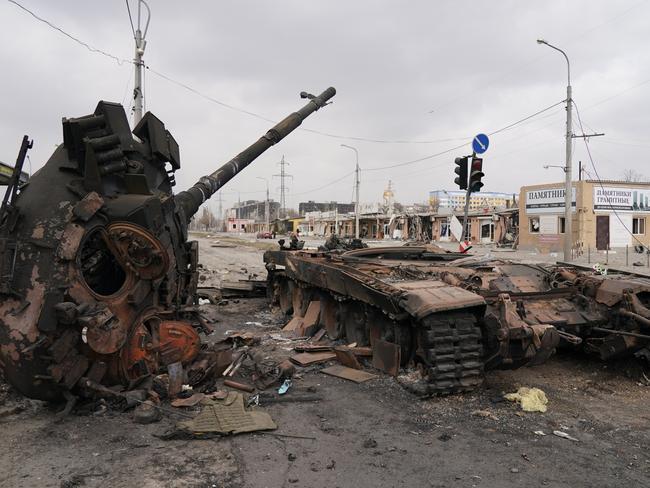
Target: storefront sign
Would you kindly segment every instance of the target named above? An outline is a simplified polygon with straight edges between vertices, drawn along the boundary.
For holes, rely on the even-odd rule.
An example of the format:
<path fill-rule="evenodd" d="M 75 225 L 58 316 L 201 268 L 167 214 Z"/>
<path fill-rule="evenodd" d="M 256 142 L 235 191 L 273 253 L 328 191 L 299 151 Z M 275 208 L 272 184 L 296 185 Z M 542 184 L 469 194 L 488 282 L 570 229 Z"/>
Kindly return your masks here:
<path fill-rule="evenodd" d="M 650 189 L 627 188 L 613 187 L 603 187 L 597 184 L 594 188 L 594 209 L 606 211 L 609 210 L 643 212 L 650 212 Z"/>
<path fill-rule="evenodd" d="M 530 190 L 526 192 L 526 213 L 530 214 L 551 213 L 560 213 L 564 212 L 565 204 L 565 188 L 548 188 L 546 189 Z M 576 202 L 576 189 L 572 187 L 572 211 L 575 212 Z"/>

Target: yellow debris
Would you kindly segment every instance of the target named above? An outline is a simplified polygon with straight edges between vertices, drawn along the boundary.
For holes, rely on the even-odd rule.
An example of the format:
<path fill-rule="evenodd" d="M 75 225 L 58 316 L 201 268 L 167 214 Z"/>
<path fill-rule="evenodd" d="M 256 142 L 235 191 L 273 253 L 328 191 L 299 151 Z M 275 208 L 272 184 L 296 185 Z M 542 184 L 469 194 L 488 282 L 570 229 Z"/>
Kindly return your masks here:
<path fill-rule="evenodd" d="M 505 395 L 504 398 L 510 401 L 515 401 L 520 403 L 523 411 L 532 412 L 546 412 L 548 400 L 544 392 L 538 388 L 520 387 L 516 393 L 510 393 Z"/>

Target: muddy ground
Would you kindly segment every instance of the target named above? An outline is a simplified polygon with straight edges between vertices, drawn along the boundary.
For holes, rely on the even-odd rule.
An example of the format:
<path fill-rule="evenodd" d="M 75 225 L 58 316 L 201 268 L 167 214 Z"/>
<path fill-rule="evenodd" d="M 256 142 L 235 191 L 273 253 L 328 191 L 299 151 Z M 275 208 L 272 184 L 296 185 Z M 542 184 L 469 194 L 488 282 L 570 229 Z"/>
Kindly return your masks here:
<path fill-rule="evenodd" d="M 584 357 L 558 354 L 545 365 L 513 371 L 488 371 L 483 387 L 473 393 L 418 401 L 386 375 L 359 385 L 321 374 L 322 364 L 301 370 L 286 398 L 304 393 L 321 397 L 320 401 L 304 403 L 275 403 L 264 407 L 279 426 L 275 432 L 196 440 L 181 438 L 164 440 L 181 416 L 165 414 L 159 423 L 144 425 L 133 423 L 133 412 L 102 411 L 78 412 L 61 420 L 54 415 L 59 407 L 23 399 L 3 383 L 0 392 L 0 487 L 328 487 L 519 487 L 523 486 L 574 487 L 650 487 L 650 389 L 643 376 L 647 366 L 631 361 L 604 364 Z M 272 339 L 284 318 L 270 312 L 263 299 L 247 299 L 219 306 L 219 335 L 231 330 L 248 330 L 261 338 L 260 352 L 276 359 L 290 355 L 289 344 Z M 217 285 L 221 279 L 234 280 L 264 273 L 260 246 L 229 240 L 201 239 L 201 260 L 206 269 L 204 284 Z M 515 391 L 519 386 L 535 386 L 545 391 L 549 401 L 547 413 L 522 413 L 514 403 L 503 401 L 503 393 Z M 554 436 L 553 430 L 561 430 L 576 438 L 577 442 Z"/>

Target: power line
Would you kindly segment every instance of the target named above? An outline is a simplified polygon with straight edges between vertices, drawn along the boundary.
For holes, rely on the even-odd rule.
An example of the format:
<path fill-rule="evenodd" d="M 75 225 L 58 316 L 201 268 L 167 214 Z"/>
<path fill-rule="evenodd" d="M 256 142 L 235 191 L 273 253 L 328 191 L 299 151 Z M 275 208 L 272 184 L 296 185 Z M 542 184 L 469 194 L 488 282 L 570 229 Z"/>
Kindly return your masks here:
<path fill-rule="evenodd" d="M 283 213 L 286 218 L 286 196 L 287 188 L 285 182 L 286 178 L 292 178 L 294 177 L 286 172 L 285 167 L 290 164 L 285 161 L 284 154 L 278 164 L 280 165 L 280 174 L 271 175 L 274 177 L 280 177 L 280 216 L 281 218 Z"/>
<path fill-rule="evenodd" d="M 296 196 L 301 195 L 312 193 L 323 189 L 333 185 L 339 182 L 352 175 L 355 171 L 355 170 L 352 171 L 328 183 L 316 188 L 306 191 L 296 193 L 292 193 L 292 195 Z"/>
<path fill-rule="evenodd" d="M 248 115 L 261 120 L 275 124 L 277 121 L 248 110 L 237 107 L 214 98 L 153 68 L 149 65 L 144 65 L 147 69 L 156 75 L 209 101 L 222 107 Z M 458 137 L 429 140 L 393 140 L 341 135 L 300 127 L 299 130 L 337 139 L 345 139 L 376 143 L 397 144 L 428 144 L 470 139 L 470 137 Z M 94 47 L 72 35 L 50 22 L 44 19 L 14 0 L 7 0 L 29 14 L 36 19 L 54 29 L 94 53 L 98 53 L 114 60 L 120 65 L 124 63 L 131 63 L 132 61 L 119 57 Z M 594 107 L 650 82 L 648 79 L 610 96 L 586 108 L 587 109 Z M 423 158 L 400 164 L 411 164 L 444 154 L 465 146 L 466 143 L 455 148 Z M 132 18 L 130 14 L 130 8 L 127 1 L 127 6 L 133 30 Z M 491 135 L 510 128 L 505 127 L 496 131 Z M 644 1 L 628 9 L 628 11 L 634 9 Z M 524 121 L 519 121 L 512 126 Z M 532 115 L 526 119 L 536 116 Z"/>
<path fill-rule="evenodd" d="M 584 141 L 586 150 L 592 167 L 596 176 L 598 183 L 601 188 L 612 211 L 615 215 L 617 219 L 622 226 L 638 244 L 645 247 L 644 243 L 638 239 L 622 220 L 616 209 L 612 204 L 610 200 L 606 195 L 604 185 L 595 165 L 588 143 L 588 138 L 585 133 L 579 110 L 575 101 L 571 101 L 576 109 L 578 120 L 582 134 L 582 138 Z"/>
<path fill-rule="evenodd" d="M 439 105 L 428 111 L 428 113 L 436 112 L 460 100 L 469 99 L 468 95 L 476 93 L 483 90 L 508 77 L 514 72 L 519 72 L 526 67 L 536 63 L 548 55 L 541 55 L 526 62 L 516 65 L 514 69 L 507 72 L 485 83 L 480 84 L 477 88 L 453 98 Z M 563 41 L 562 44 L 570 43 L 593 30 L 595 30 L 626 15 L 633 10 L 647 2 L 647 0 L 642 1 L 623 11 L 617 15 L 607 20 L 589 28 Z"/>
<path fill-rule="evenodd" d="M 364 168 L 364 171 L 376 171 L 404 166 L 413 164 L 430 159 L 441 156 L 460 149 L 468 145 L 470 143 L 468 142 L 462 144 L 434 154 L 408 161 L 374 168 Z M 488 133 L 489 136 L 494 135 L 509 129 L 549 110 L 565 102 L 562 100 L 536 112 L 492 132 Z"/>
<path fill-rule="evenodd" d="M 39 21 L 45 24 L 92 52 L 100 54 L 116 61 L 120 66 L 124 63 L 131 63 L 131 61 L 123 58 L 120 58 L 114 55 L 94 47 L 74 36 L 48 21 L 40 17 L 32 11 L 22 5 L 14 0 L 6 0 L 26 12 Z"/>

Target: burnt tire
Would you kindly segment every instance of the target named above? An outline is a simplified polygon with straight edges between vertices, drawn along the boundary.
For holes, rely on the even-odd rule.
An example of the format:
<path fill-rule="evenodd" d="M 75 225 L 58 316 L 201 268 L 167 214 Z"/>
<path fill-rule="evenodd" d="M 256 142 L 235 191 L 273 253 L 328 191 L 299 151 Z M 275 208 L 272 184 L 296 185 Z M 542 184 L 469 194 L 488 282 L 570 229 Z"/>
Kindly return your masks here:
<path fill-rule="evenodd" d="M 460 311 L 433 314 L 423 319 L 417 332 L 418 336 L 418 343 L 417 358 L 422 368 L 424 379 L 421 385 L 412 385 L 417 394 L 428 396 L 449 394 L 469 391 L 473 390 L 481 384 L 483 371 L 482 352 L 482 335 L 475 316 L 471 313 Z"/>

